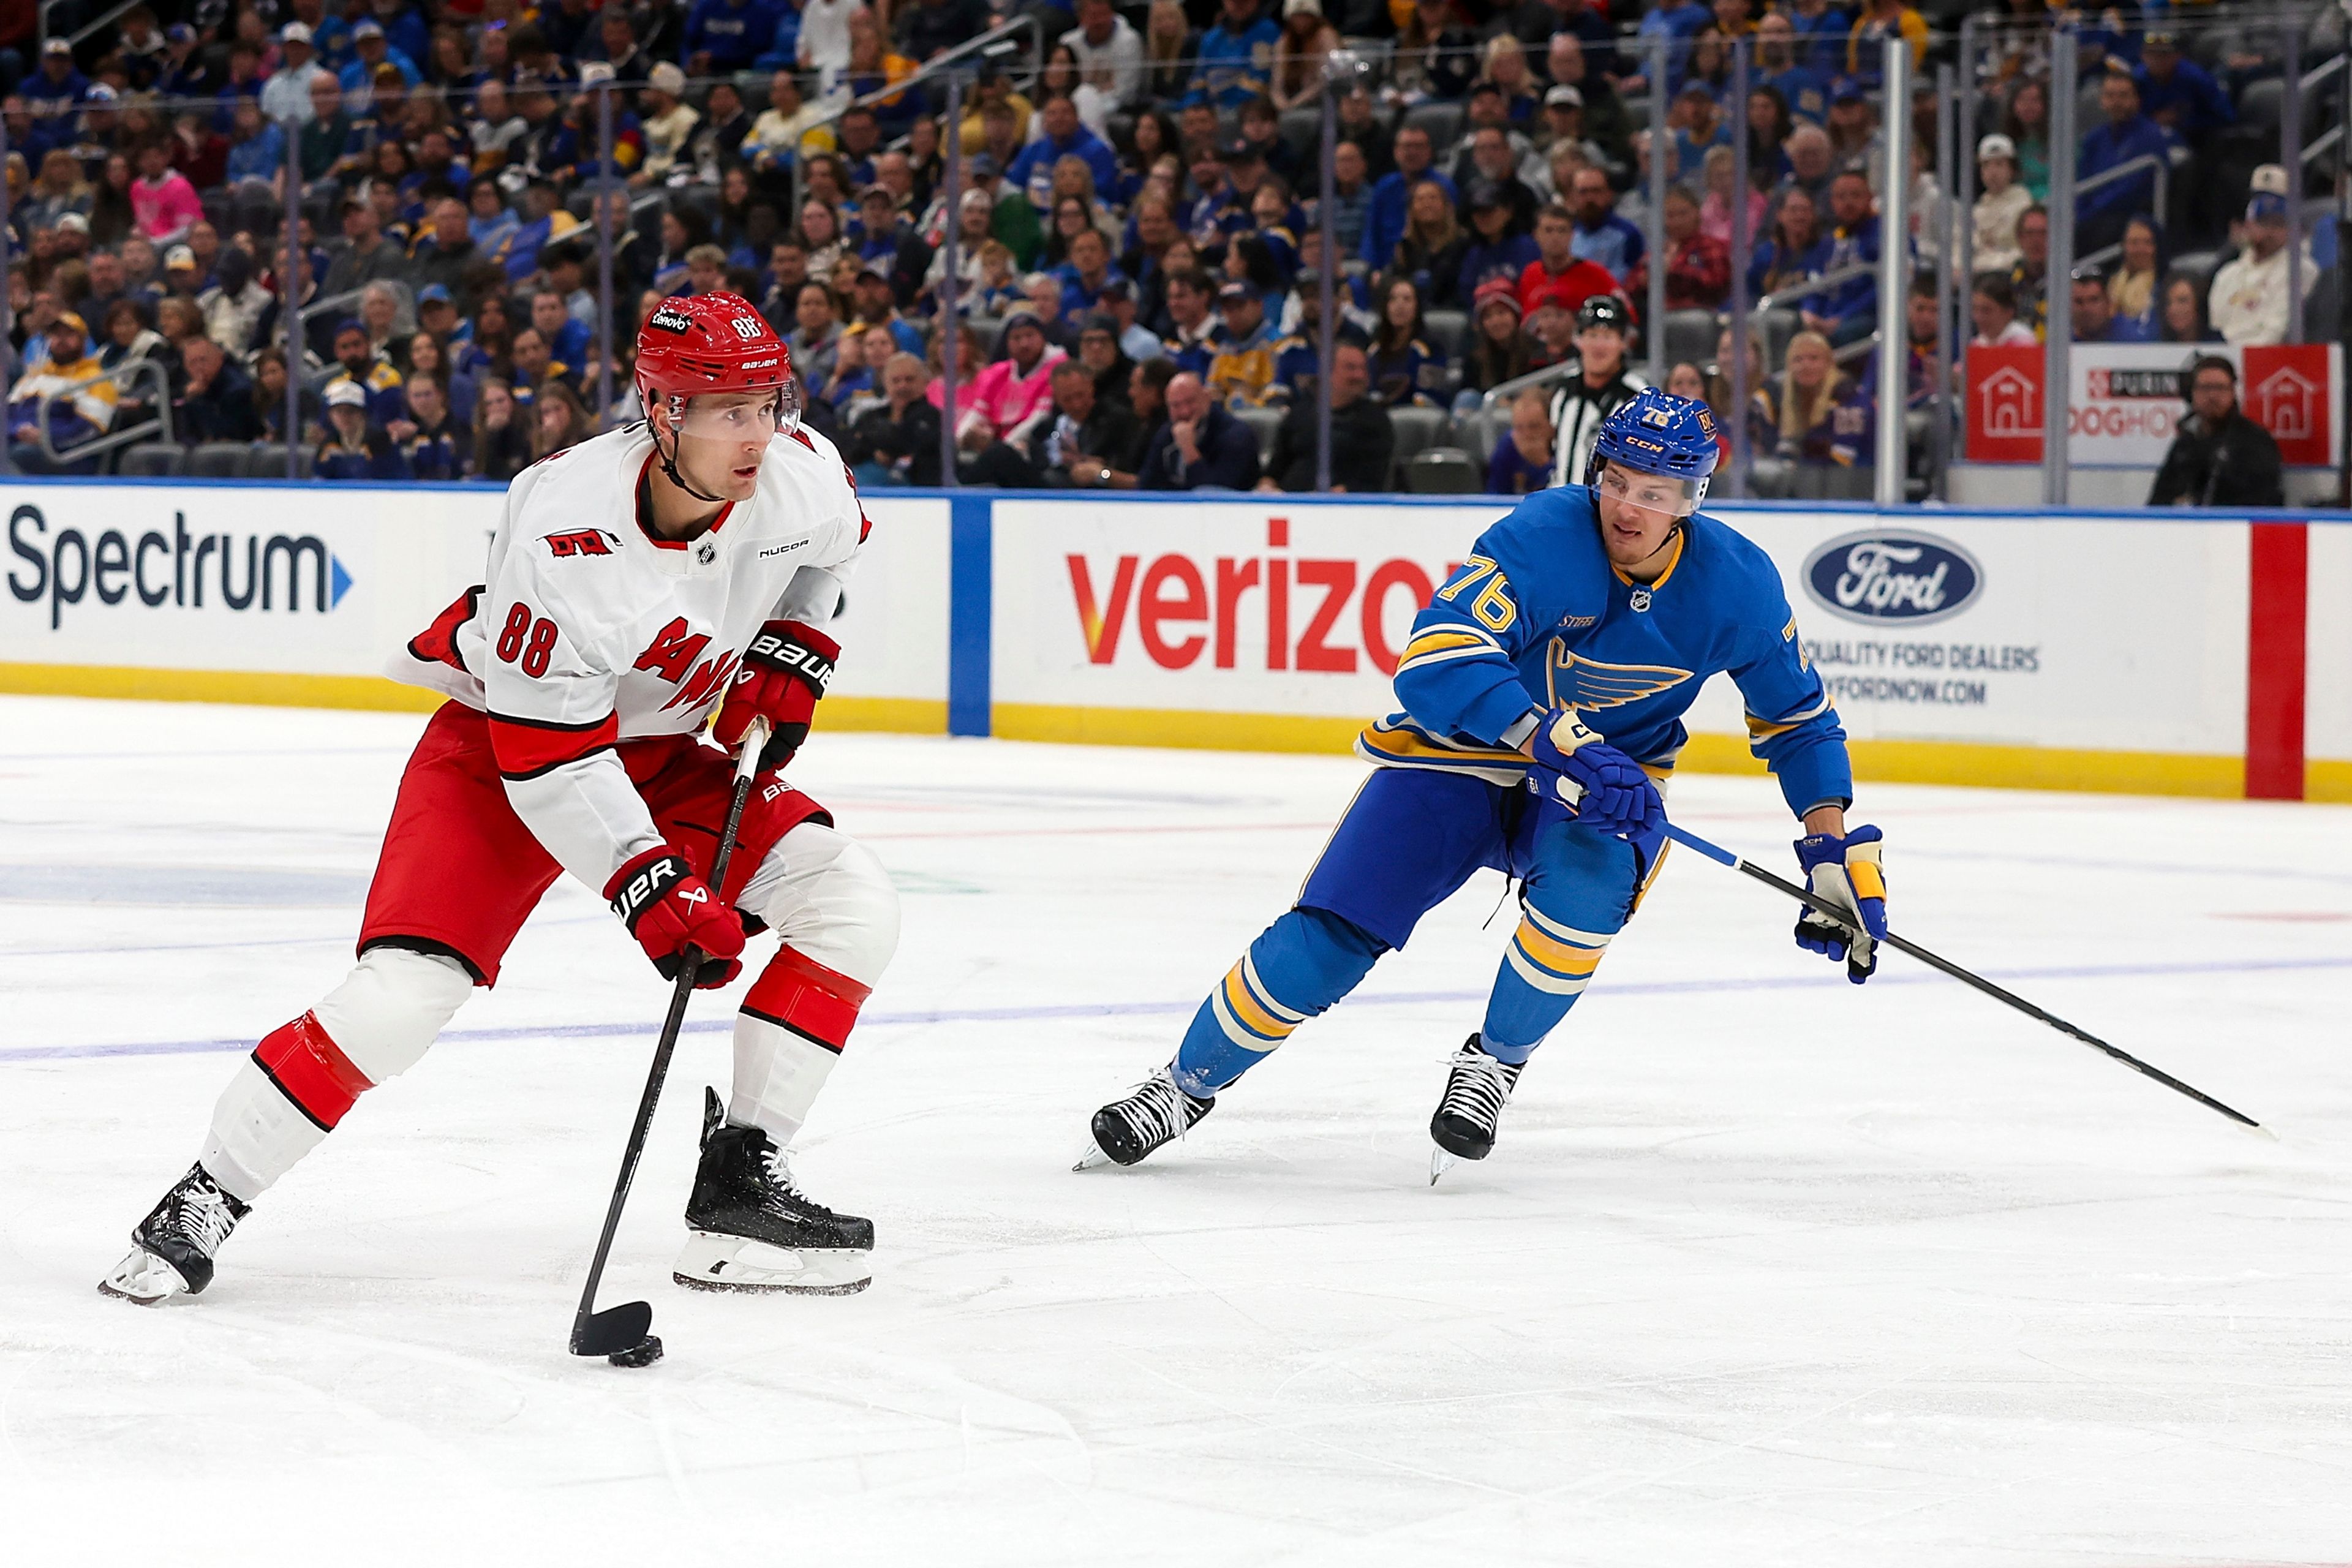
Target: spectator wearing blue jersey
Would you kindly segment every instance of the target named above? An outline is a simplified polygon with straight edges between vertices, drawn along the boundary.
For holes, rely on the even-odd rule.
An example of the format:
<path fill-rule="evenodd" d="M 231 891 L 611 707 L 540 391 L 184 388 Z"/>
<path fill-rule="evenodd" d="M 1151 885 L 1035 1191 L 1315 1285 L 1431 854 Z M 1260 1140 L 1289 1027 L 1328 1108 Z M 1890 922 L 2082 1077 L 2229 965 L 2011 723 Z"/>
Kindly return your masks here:
<path fill-rule="evenodd" d="M 228 193 L 235 228 L 256 229 L 262 227 L 267 218 L 282 209 L 285 138 L 281 128 L 262 119 L 257 102 L 240 99 L 236 106 L 225 169 L 225 184 Z"/>
<path fill-rule="evenodd" d="M 1828 0 L 1791 0 L 1790 17 L 1799 38 L 1799 57 L 1802 63 L 1825 77 L 1834 77 L 1844 69 L 1849 41 L 1855 19 L 1853 10 Z"/>
<path fill-rule="evenodd" d="M 1603 171 L 1589 166 L 1576 172 L 1569 202 L 1575 218 L 1571 254 L 1606 268 L 1622 287 L 1630 288 L 1645 257 L 1646 247 L 1642 230 L 1614 212 L 1615 195 Z"/>
<path fill-rule="evenodd" d="M 1281 35 L 1277 23 L 1260 15 L 1256 0 L 1224 0 L 1218 22 L 1202 38 L 1186 102 L 1205 102 L 1214 107 L 1236 109 L 1268 91 L 1275 52 Z"/>
<path fill-rule="evenodd" d="M 686 23 L 680 62 L 693 77 L 745 70 L 771 49 L 777 31 L 778 11 L 765 0 L 696 0 Z"/>
<path fill-rule="evenodd" d="M 410 479 L 407 464 L 383 426 L 370 416 L 368 394 L 354 382 L 340 379 L 329 384 L 324 395 L 330 428 L 316 455 L 313 470 L 317 479 L 332 481 L 397 481 Z"/>
<path fill-rule="evenodd" d="M 1511 427 L 1496 441 L 1486 475 L 1487 494 L 1521 495 L 1549 488 L 1554 463 L 1553 445 L 1557 433 L 1544 392 L 1530 388 L 1510 404 Z"/>
<path fill-rule="evenodd" d="M 2200 65 L 2183 58 L 2171 32 L 2150 31 L 2142 47 L 2140 66 L 2134 73 L 2144 114 L 2191 147 L 2200 147 L 2213 132 L 2235 123 L 2237 111 L 2218 82 Z"/>
<path fill-rule="evenodd" d="M 1361 257 L 1377 272 L 1390 268 L 1396 246 L 1405 234 L 1412 188 L 1426 179 L 1439 184 L 1449 201 L 1459 202 L 1459 193 L 1450 179 L 1432 168 L 1433 148 L 1427 131 L 1409 123 L 1398 129 L 1392 145 L 1395 169 L 1378 182 L 1373 190 L 1363 227 Z"/>
<path fill-rule="evenodd" d="M 1806 328 L 1826 337 L 1833 347 L 1860 340 L 1874 330 L 1876 313 L 1876 280 L 1874 268 L 1880 254 L 1880 223 L 1866 178 L 1858 169 L 1842 170 L 1832 182 L 1831 198 L 1834 224 L 1822 270 L 1828 273 L 1866 262 L 1874 268 L 1805 298 L 1801 311 Z"/>
<path fill-rule="evenodd" d="M 1469 246 L 1463 258 L 1451 298 L 1462 307 L 1468 307 L 1485 283 L 1498 278 L 1514 283 L 1540 255 L 1530 234 L 1516 226 L 1510 196 L 1505 187 L 1493 181 L 1479 181 L 1471 186 L 1467 196 L 1470 222 Z"/>
<path fill-rule="evenodd" d="M 1108 242 L 1098 229 L 1089 227 L 1080 231 L 1068 241 L 1067 258 L 1051 273 L 1062 287 L 1062 315 L 1076 321 L 1095 311 L 1106 289 L 1114 279 L 1124 282 L 1124 277 L 1110 264 Z"/>
<path fill-rule="evenodd" d="M 2106 71 L 2099 86 L 2100 108 L 2106 121 L 2083 136 L 2075 172 L 2078 191 L 2100 174 L 2142 158 L 2152 157 L 2168 165 L 2177 143 L 2169 132 L 2142 113 L 2138 87 L 2131 73 L 2118 65 Z M 2130 214 L 2152 209 L 2156 171 L 2152 165 L 2079 195 L 2076 208 L 2078 254 L 2086 254 L 2118 241 Z"/>
<path fill-rule="evenodd" d="M 1620 85 L 1629 92 L 1655 86 L 1648 80 L 1649 46 L 1652 40 L 1663 38 L 1669 42 L 1669 62 L 1679 54 L 1683 46 L 1713 20 L 1713 11 L 1693 0 L 1662 0 L 1644 13 L 1636 30 L 1637 45 L 1634 58 L 1624 62 L 1627 74 L 1620 78 Z"/>
<path fill-rule="evenodd" d="M 465 478 L 472 448 L 470 430 L 455 415 L 438 381 L 430 374 L 411 374 L 405 387 L 406 406 L 404 416 L 388 423 L 384 429 L 411 477 L 416 480 L 454 481 Z"/>
<path fill-rule="evenodd" d="M 1751 252 L 1748 275 L 1751 300 L 1786 290 L 1818 275 L 1824 268 L 1830 247 L 1829 237 L 1820 228 L 1818 210 L 1812 198 L 1802 187 L 1792 187 L 1782 192 L 1769 234 Z"/>
<path fill-rule="evenodd" d="M 1770 88 L 1778 91 L 1790 114 L 1812 123 L 1822 123 L 1828 117 L 1832 80 L 1800 58 L 1798 35 L 1788 16 L 1777 11 L 1768 14 L 1756 26 L 1756 70 L 1750 80 L 1754 88 Z"/>
<path fill-rule="evenodd" d="M 39 68 L 19 83 L 16 92 L 30 120 L 29 132 L 9 150 L 24 153 L 29 166 L 37 167 L 48 151 L 73 145 L 80 107 L 89 95 L 91 84 L 76 67 L 71 46 L 65 38 L 52 37 L 44 46 Z"/>
<path fill-rule="evenodd" d="M 1041 134 L 1019 152 L 1005 176 L 1015 188 L 1025 192 L 1033 205 L 1043 211 L 1051 206 L 1054 167 L 1061 158 L 1074 155 L 1087 164 L 1097 192 L 1115 189 L 1118 177 L 1116 153 L 1080 121 L 1075 102 L 1068 95 L 1059 93 L 1048 97 L 1040 110 Z"/>
<path fill-rule="evenodd" d="M 338 73 L 341 89 L 356 106 L 369 103 L 379 68 L 389 63 L 397 69 L 405 84 L 414 88 L 424 79 L 417 66 L 405 53 L 392 48 L 384 29 L 372 18 L 362 21 L 350 31 L 355 58 Z"/>

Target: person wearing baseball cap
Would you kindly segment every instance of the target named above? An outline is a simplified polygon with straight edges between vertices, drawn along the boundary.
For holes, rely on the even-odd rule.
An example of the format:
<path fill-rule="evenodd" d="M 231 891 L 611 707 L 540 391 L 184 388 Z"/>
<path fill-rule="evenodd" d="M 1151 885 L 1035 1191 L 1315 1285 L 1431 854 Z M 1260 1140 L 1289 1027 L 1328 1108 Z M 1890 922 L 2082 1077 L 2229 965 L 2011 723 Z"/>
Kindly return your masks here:
<path fill-rule="evenodd" d="M 321 480 L 399 481 L 411 478 L 407 465 L 385 428 L 372 418 L 368 392 L 352 381 L 340 378 L 328 384 L 323 395 L 329 429 L 316 454 L 313 476 Z"/>
<path fill-rule="evenodd" d="M 314 78 L 336 79 L 317 63 L 313 30 L 300 20 L 288 22 L 278 32 L 282 65 L 264 84 L 259 97 L 263 118 L 278 125 L 291 118 L 299 124 L 308 124 L 314 115 L 310 89 Z"/>
<path fill-rule="evenodd" d="M 19 472 L 41 474 L 87 474 L 96 471 L 97 457 L 62 461 L 49 458 L 40 445 L 40 426 L 46 403 L 49 447 L 65 454 L 106 434 L 115 411 L 117 390 L 112 382 L 102 380 L 102 366 L 90 350 L 89 330 L 82 317 L 70 310 L 59 313 L 47 328 L 43 350 L 32 358 L 8 395 L 7 424 L 10 455 Z"/>
<path fill-rule="evenodd" d="M 1211 336 L 1213 354 L 1205 382 L 1213 396 L 1234 410 L 1280 402 L 1281 390 L 1274 376 L 1277 335 L 1265 317 L 1264 296 L 1250 283 L 1229 279 L 1216 292 L 1222 324 Z"/>
<path fill-rule="evenodd" d="M 382 67 L 390 65 L 398 70 L 405 86 L 415 87 L 424 79 L 415 61 L 391 44 L 383 27 L 372 17 L 361 20 L 349 30 L 355 57 L 342 68 L 339 77 L 342 89 L 359 102 L 366 102 Z"/>
<path fill-rule="evenodd" d="M 2032 195 L 2020 180 L 2020 163 L 2013 140 L 2006 134 L 1995 133 L 1981 137 L 1977 149 L 1980 194 L 1973 208 L 1973 263 L 1969 275 L 1990 271 L 2007 272 L 2021 257 L 2016 236 L 2019 220 L 2033 204 Z"/>
<path fill-rule="evenodd" d="M 1517 280 L 1540 256 L 1533 237 L 1517 224 L 1512 191 L 1500 182 L 1481 178 L 1471 182 L 1464 197 L 1468 215 L 1469 244 L 1462 258 L 1452 298 L 1460 300 L 1472 300 L 1492 279 Z"/>
<path fill-rule="evenodd" d="M 2284 342 L 2290 315 L 2288 251 L 2291 209 L 2285 195 L 2258 189 L 2245 209 L 2241 253 L 2213 274 L 2207 304 L 2211 326 L 2225 341 L 2235 346 L 2276 344 Z M 2302 284 L 2307 296 L 2318 274 L 2306 250 Z"/>
<path fill-rule="evenodd" d="M 2201 148 L 2214 132 L 2235 121 L 2235 112 L 2225 91 L 2208 70 L 2181 53 L 2175 35 L 2164 29 L 2151 30 L 2143 41 L 2140 66 L 2133 74 L 2140 94 L 2143 113 L 2193 148 Z"/>

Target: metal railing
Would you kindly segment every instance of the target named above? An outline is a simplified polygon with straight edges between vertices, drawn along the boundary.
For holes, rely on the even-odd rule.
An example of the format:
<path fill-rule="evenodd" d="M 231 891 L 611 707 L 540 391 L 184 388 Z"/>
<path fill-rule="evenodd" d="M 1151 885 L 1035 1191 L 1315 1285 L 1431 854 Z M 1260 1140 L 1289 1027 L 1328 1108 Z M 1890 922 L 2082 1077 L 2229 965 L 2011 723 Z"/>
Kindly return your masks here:
<path fill-rule="evenodd" d="M 113 6 L 66 37 L 69 44 L 77 47 L 94 35 L 147 0 L 121 0 Z M 38 13 L 37 43 L 45 45 L 51 36 L 48 24 L 51 12 L 67 0 L 42 0 Z"/>
<path fill-rule="evenodd" d="M 1875 276 L 1881 268 L 1877 262 L 1858 262 L 1812 276 L 1801 284 L 1794 284 L 1759 298 L 1750 308 L 1758 313 L 1788 309 L 1788 301 L 1811 296 L 1827 289 L 1863 278 Z"/>
<path fill-rule="evenodd" d="M 161 441 L 172 442 L 170 384 L 166 371 L 160 362 L 142 359 L 78 383 L 70 388 L 41 397 L 35 411 L 36 445 L 47 460 L 59 465 L 79 462 L 159 433 Z M 109 382 L 121 389 L 149 379 L 152 381 L 154 395 L 149 405 L 154 416 L 146 422 L 120 429 L 110 428 L 104 435 L 60 452 L 53 443 L 49 411 L 59 402 L 68 402 L 90 386 Z"/>
<path fill-rule="evenodd" d="M 800 141 L 814 131 L 831 127 L 853 109 L 871 108 L 948 75 L 974 58 L 1001 56 L 1016 53 L 1009 42 L 1017 33 L 1027 32 L 1034 36 L 1029 54 L 1040 63 L 1013 76 L 1022 86 L 1033 82 L 1042 64 L 1045 42 L 1044 23 L 1034 13 L 1024 13 L 936 56 L 903 79 L 844 101 L 800 129 L 792 149 L 793 200 L 796 210 L 803 198 L 803 159 L 800 153 Z M 940 147 L 950 151 L 960 150 L 960 126 L 950 125 L 941 130 Z"/>

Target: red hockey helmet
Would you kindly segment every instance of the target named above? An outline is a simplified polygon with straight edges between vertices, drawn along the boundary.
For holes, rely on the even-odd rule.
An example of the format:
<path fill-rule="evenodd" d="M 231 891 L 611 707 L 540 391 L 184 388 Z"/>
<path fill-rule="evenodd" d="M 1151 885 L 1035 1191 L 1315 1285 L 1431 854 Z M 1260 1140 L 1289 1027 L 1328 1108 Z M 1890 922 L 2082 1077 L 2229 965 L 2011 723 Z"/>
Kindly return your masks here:
<path fill-rule="evenodd" d="M 698 394 L 775 390 L 784 395 L 783 420 L 796 423 L 798 402 L 790 391 L 793 373 L 787 347 L 761 315 L 740 295 L 719 291 L 665 300 L 645 321 L 637 339 L 635 380 L 639 398 L 648 416 L 661 399 L 686 399 Z"/>

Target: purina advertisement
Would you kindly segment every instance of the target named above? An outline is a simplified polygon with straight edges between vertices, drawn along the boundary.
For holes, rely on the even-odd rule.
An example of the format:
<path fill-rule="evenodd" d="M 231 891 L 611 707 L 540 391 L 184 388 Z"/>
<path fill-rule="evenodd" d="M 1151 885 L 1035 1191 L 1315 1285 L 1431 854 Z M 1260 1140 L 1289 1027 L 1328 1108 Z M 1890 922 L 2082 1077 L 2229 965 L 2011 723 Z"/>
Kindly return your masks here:
<path fill-rule="evenodd" d="M 1856 738 L 2183 753 L 2230 753 L 2243 744 L 2247 563 L 2242 525 L 1906 512 L 1896 517 L 1725 509 L 1719 514 L 1765 548 L 1778 563 L 1808 652 Z M 1173 506 L 1007 500 L 995 505 L 993 700 L 1034 733 L 1078 734 L 1086 726 L 1036 718 L 1075 710 L 1155 716 L 1171 743 L 1211 743 L 1219 721 L 1288 717 L 1362 721 L 1393 708 L 1388 678 L 1414 612 L 1502 506 L 1295 506 L 1272 498 Z M 1741 706 L 1727 677 L 1710 680 L 1689 719 L 1695 731 L 1745 737 Z M 1280 744 L 1275 725 L 1234 722 L 1235 743 Z M 1321 723 L 1301 730 L 1301 743 L 1328 744 L 1334 730 Z"/>
<path fill-rule="evenodd" d="M 2331 467 L 2341 458 L 2342 352 L 2338 343 L 2239 347 L 2219 344 L 2075 343 L 2068 355 L 2068 458 L 2074 468 L 2160 468 L 2187 410 L 2180 377 L 2198 356 L 2218 354 L 2238 366 L 2241 409 L 2272 434 L 2287 467 Z M 2042 458 L 2046 350 L 2039 346 L 1969 349 L 1967 358 L 1967 456 L 1971 462 L 2039 463 Z"/>

